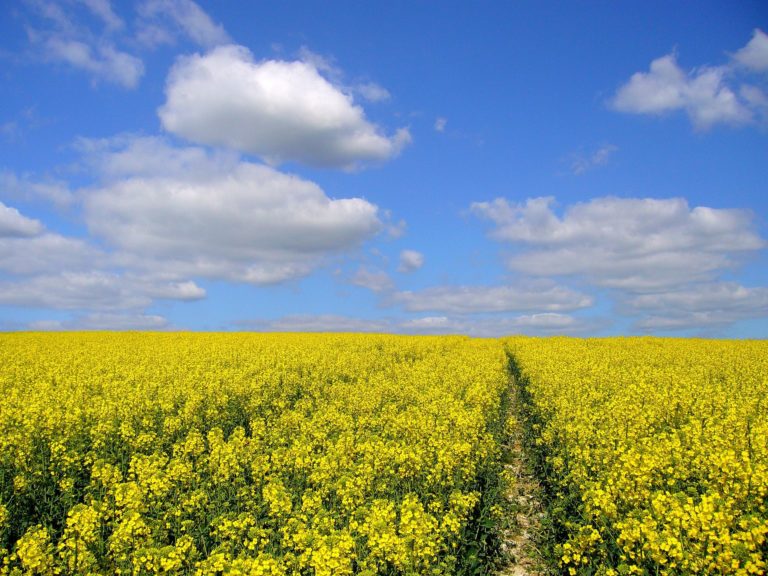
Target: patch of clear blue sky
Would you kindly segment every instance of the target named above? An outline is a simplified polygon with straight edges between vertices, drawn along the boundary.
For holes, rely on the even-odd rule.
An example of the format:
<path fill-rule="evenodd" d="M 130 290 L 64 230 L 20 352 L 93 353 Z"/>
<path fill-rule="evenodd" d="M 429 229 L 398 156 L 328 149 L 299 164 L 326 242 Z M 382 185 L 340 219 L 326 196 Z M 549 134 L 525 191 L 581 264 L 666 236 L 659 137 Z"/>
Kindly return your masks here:
<path fill-rule="evenodd" d="M 606 102 L 633 73 L 647 70 L 651 60 L 675 51 L 682 69 L 725 64 L 729 55 L 748 43 L 755 28 L 768 29 L 768 5 L 764 2 L 424 2 L 291 1 L 285 2 L 199 2 L 213 20 L 222 24 L 234 42 L 248 47 L 256 58 L 296 58 L 302 46 L 335 62 L 347 81 L 373 81 L 392 93 L 390 101 L 363 104 L 368 118 L 389 130 L 408 125 L 414 140 L 398 157 L 378 166 L 352 173 L 314 169 L 289 163 L 280 167 L 318 183 L 331 198 L 363 197 L 408 223 L 402 238 L 377 237 L 347 259 L 340 259 L 306 279 L 266 288 L 199 279 L 208 292 L 206 300 L 190 303 L 156 303 L 147 312 L 165 314 L 175 326 L 197 329 L 222 329 L 247 319 L 274 319 L 293 314 L 335 314 L 369 319 L 414 316 L 396 308 L 382 308 L 378 295 L 344 282 L 361 265 L 389 270 L 399 289 L 415 290 L 441 284 L 493 285 L 512 281 L 516 275 L 504 267 L 503 257 L 511 248 L 487 239 L 490 226 L 468 213 L 471 202 L 503 197 L 518 203 L 535 196 L 555 196 L 562 207 L 610 194 L 621 197 L 686 198 L 691 206 L 752 209 L 761 235 L 768 238 L 768 138 L 765 128 L 717 126 L 698 134 L 681 111 L 660 118 L 622 114 L 610 110 Z M 60 64 L 40 62 L 32 53 L 25 28 L 37 25 L 22 2 L 4 5 L 0 22 L 0 125 L 15 126 L 0 136 L 0 169 L 61 179 L 75 188 L 93 183 L 72 144 L 77 137 L 105 138 L 124 133 L 151 135 L 163 133 L 155 110 L 163 103 L 166 76 L 177 55 L 201 50 L 184 42 L 142 54 L 146 71 L 137 89 L 129 90 L 90 80 L 88 75 Z M 64 235 L 89 236 L 78 211 L 58 211 L 44 204 L 0 196 L 2 200 Z M 751 287 L 768 287 L 768 258 L 761 250 L 733 278 Z M 605 144 L 617 147 L 607 163 L 577 176 L 569 165 L 574 154 L 590 154 Z M 14 322 L 67 318 L 65 312 L 0 307 L 0 318 Z M 395 273 L 398 253 L 405 248 L 417 249 L 427 257 L 424 268 L 409 275 Z M 563 281 L 600 296 L 594 309 L 578 315 L 608 317 L 616 310 L 604 290 Z M 742 322 L 721 333 L 731 336 L 766 336 L 765 318 Z M 132 2 L 115 2 L 114 9 L 131 26 L 136 13 Z M 631 320 L 618 318 L 599 333 L 631 332 Z M 447 120 L 444 133 L 433 129 L 439 116 Z"/>

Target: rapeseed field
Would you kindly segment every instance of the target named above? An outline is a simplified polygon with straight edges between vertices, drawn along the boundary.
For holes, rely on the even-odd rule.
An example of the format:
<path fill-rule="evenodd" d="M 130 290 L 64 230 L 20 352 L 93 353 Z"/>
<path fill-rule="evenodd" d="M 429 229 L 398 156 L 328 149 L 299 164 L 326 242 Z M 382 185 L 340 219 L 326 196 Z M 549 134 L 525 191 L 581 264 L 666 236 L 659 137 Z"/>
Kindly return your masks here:
<path fill-rule="evenodd" d="M 0 335 L 0 574 L 376 575 L 479 574 L 493 570 L 499 536 L 512 515 L 500 499 L 511 479 L 503 471 L 503 441 L 512 429 L 522 430 L 546 500 L 550 571 L 572 575 L 665 574 L 765 574 L 768 549 L 768 342 L 619 338 L 615 339 L 416 337 L 386 335 L 130 333 L 25 333 Z"/>
<path fill-rule="evenodd" d="M 488 521 L 489 507 L 481 502 L 490 468 L 498 462 L 498 441 L 492 432 L 508 382 L 504 352 L 498 342 L 457 337 L 412 337 L 352 335 L 120 334 L 113 333 L 31 334 L 0 335 L 0 572 L 4 574 L 264 574 L 451 574 L 480 557 L 468 529 Z"/>
<path fill-rule="evenodd" d="M 533 452 L 549 493 L 550 514 L 558 542 L 555 548 L 559 570 L 567 574 L 766 574 L 768 548 L 768 342 L 684 340 L 648 338 L 570 339 L 507 338 L 506 342 L 528 410 L 525 419 Z"/>

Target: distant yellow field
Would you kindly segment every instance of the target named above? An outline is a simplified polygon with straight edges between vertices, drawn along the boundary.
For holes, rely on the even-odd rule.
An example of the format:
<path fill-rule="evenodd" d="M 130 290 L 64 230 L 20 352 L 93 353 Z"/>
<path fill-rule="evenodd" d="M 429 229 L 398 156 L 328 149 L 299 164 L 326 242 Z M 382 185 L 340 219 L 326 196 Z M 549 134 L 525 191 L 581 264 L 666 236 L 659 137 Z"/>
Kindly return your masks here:
<path fill-rule="evenodd" d="M 512 338 L 505 341 L 514 356 L 529 399 L 533 441 L 539 448 L 541 473 L 548 478 L 554 498 L 553 519 L 562 532 L 557 554 L 563 571 L 576 574 L 765 574 L 768 552 L 768 342 L 743 342 L 625 338 L 588 340 Z"/>
<path fill-rule="evenodd" d="M 488 470 L 498 462 L 498 441 L 489 430 L 501 417 L 501 399 L 508 383 L 504 350 L 498 341 L 450 337 L 412 337 L 352 335 L 129 334 L 102 333 L 36 334 L 0 334 L 0 573 L 58 574 L 423 574 L 452 574 L 468 554 L 468 527 L 483 514 L 480 489 Z"/>

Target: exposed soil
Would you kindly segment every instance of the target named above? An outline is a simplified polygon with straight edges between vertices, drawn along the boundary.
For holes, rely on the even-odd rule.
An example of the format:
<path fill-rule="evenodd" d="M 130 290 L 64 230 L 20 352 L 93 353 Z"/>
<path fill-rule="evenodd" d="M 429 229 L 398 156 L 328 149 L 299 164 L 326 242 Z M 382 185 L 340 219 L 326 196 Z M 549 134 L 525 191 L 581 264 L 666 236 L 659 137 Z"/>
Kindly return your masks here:
<path fill-rule="evenodd" d="M 544 536 L 542 532 L 542 522 L 545 512 L 541 500 L 542 489 L 534 475 L 522 445 L 522 426 L 517 425 L 509 438 L 509 443 L 504 446 L 505 468 L 513 480 L 507 496 L 514 517 L 509 527 L 504 533 L 504 541 L 502 545 L 505 556 L 509 558 L 509 563 L 497 572 L 498 576 L 542 576 L 552 573 L 546 566 L 539 549 L 539 544 Z M 514 416 L 519 413 L 517 396 L 513 390 L 511 412 Z M 512 386 L 516 385 L 512 378 Z"/>

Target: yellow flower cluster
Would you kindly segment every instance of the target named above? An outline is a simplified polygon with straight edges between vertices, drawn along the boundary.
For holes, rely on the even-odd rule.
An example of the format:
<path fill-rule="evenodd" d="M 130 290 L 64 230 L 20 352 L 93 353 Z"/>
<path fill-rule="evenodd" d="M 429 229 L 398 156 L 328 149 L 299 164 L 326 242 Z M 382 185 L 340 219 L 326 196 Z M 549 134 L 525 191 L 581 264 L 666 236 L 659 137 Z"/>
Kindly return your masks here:
<path fill-rule="evenodd" d="M 484 475 L 500 455 L 493 428 L 500 419 L 508 380 L 505 351 L 498 341 L 451 337 L 404 337 L 375 335 L 29 333 L 0 336 L 0 574 L 158 574 L 237 575 L 452 574 L 480 509 Z"/>
<path fill-rule="evenodd" d="M 530 413 L 528 423 L 550 493 L 552 519 L 568 537 L 557 549 L 561 569 L 568 574 L 765 574 L 768 567 L 768 341 L 715 341 L 639 338 L 589 339 L 543 339 L 509 338 L 505 342 L 515 364 Z"/>

